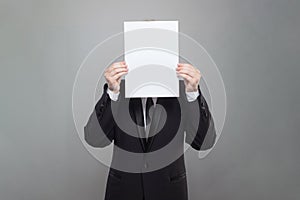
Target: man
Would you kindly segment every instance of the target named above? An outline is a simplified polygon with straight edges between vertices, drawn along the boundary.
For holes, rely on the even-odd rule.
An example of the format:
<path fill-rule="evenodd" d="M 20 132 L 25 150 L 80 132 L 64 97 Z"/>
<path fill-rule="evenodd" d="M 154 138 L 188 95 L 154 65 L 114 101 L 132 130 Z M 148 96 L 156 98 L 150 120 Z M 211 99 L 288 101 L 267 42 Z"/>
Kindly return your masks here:
<path fill-rule="evenodd" d="M 85 139 L 92 147 L 104 147 L 113 142 L 116 148 L 114 148 L 112 163 L 109 172 L 106 189 L 105 200 L 188 200 L 186 172 L 184 160 L 184 141 L 197 151 L 206 150 L 213 147 L 216 139 L 216 134 L 213 120 L 206 101 L 202 95 L 200 89 L 199 84 L 201 77 L 200 71 L 191 65 L 183 63 L 179 63 L 176 69 L 176 74 L 184 79 L 180 81 L 180 97 L 152 98 L 132 98 L 128 99 L 124 97 L 124 80 L 121 81 L 122 76 L 128 73 L 128 67 L 125 62 L 116 62 L 106 69 L 105 74 L 106 83 L 104 87 L 103 95 L 97 103 L 93 112 L 90 117 L 88 122 L 84 129 Z M 123 150 L 130 152 L 139 153 L 144 155 L 141 160 L 130 160 L 130 158 L 124 158 Z M 133 124 L 137 128 L 127 130 L 138 130 L 133 134 L 129 134 L 119 124 Z M 115 169 L 117 165 L 136 167 L 137 171 L 133 172 Z M 129 109 L 130 117 L 125 117 Z M 152 152 L 154 156 L 147 156 Z M 113 112 L 113 107 L 118 108 Z"/>

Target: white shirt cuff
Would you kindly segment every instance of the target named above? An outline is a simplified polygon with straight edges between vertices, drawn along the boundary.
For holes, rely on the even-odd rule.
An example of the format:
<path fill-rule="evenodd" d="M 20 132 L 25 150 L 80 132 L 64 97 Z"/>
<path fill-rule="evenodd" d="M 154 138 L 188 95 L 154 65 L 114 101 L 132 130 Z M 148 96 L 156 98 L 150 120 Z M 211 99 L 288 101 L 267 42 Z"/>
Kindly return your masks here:
<path fill-rule="evenodd" d="M 194 92 L 186 92 L 185 91 L 188 102 L 191 102 L 196 100 L 199 95 L 199 91 L 198 90 Z"/>
<path fill-rule="evenodd" d="M 121 92 L 115 93 L 108 88 L 107 87 L 107 92 L 111 100 L 116 101 L 118 100 L 119 94 Z"/>

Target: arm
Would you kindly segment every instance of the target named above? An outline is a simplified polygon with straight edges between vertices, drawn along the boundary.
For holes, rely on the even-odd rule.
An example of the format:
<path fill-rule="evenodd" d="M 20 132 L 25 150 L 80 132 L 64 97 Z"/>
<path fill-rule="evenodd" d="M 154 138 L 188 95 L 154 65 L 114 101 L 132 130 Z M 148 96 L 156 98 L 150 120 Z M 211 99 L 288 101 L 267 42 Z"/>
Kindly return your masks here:
<path fill-rule="evenodd" d="M 88 122 L 84 128 L 84 136 L 87 143 L 94 147 L 104 147 L 110 144 L 114 139 L 115 135 L 116 123 L 113 116 L 112 110 L 112 106 L 118 106 L 119 101 L 117 101 L 119 95 L 120 85 L 122 75 L 126 74 L 128 70 L 125 62 L 117 62 L 119 63 L 114 63 L 106 69 L 104 74 L 107 84 L 106 82 L 103 89 L 103 93 L 100 99 L 95 106 L 94 110 L 89 118 Z"/>
<path fill-rule="evenodd" d="M 186 142 L 191 145 L 194 149 L 199 150 L 206 150 L 212 148 L 216 140 L 216 133 L 213 119 L 209 110 L 208 104 L 205 99 L 201 93 L 199 85 L 201 75 L 200 71 L 191 65 L 183 63 L 179 63 L 176 70 L 178 75 L 184 78 L 184 82 L 187 100 L 184 101 L 184 108 L 183 108 L 185 124 L 186 136 Z"/>
<path fill-rule="evenodd" d="M 93 111 L 89 118 L 88 122 L 84 128 L 84 135 L 86 142 L 90 145 L 94 147 L 104 147 L 108 145 L 112 142 L 114 138 L 115 128 L 116 124 L 112 114 L 111 105 L 112 101 L 109 96 L 107 92 L 108 88 L 107 84 L 105 84 L 103 90 L 104 91 L 99 101 L 97 102 Z"/>
<path fill-rule="evenodd" d="M 186 102 L 185 109 L 185 123 L 186 137 L 186 141 L 190 146 L 196 150 L 207 150 L 213 147 L 216 140 L 216 132 L 213 119 L 211 114 L 207 103 L 204 97 L 201 93 L 199 86 L 198 87 L 199 95 L 195 101 Z"/>

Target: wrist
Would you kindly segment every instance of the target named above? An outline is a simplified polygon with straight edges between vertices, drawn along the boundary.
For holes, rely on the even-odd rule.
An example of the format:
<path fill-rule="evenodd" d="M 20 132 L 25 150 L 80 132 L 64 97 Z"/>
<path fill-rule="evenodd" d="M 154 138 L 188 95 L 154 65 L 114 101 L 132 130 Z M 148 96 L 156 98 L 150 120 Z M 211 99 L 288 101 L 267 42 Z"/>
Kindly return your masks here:
<path fill-rule="evenodd" d="M 120 87 L 118 86 L 115 87 L 109 86 L 108 89 L 115 94 L 118 94 L 120 89 Z"/>
<path fill-rule="evenodd" d="M 115 92 L 108 88 L 107 90 L 107 94 L 108 94 L 111 100 L 116 101 L 117 101 L 120 93 L 119 92 L 115 93 Z"/>
<path fill-rule="evenodd" d="M 186 88 L 186 90 L 184 91 L 189 92 L 197 92 L 198 91 L 198 87 L 194 87 L 196 88 Z"/>

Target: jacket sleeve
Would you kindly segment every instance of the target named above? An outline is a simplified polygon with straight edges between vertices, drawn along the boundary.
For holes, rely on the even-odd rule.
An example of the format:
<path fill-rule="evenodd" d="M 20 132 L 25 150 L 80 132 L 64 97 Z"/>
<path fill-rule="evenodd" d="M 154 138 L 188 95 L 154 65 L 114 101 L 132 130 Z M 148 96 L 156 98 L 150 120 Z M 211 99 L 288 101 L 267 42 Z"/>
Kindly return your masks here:
<path fill-rule="evenodd" d="M 116 123 L 113 117 L 111 105 L 113 103 L 109 96 L 107 92 L 108 85 L 105 83 L 102 96 L 96 104 L 93 111 L 90 116 L 86 125 L 84 128 L 84 137 L 86 142 L 90 145 L 94 147 L 104 147 L 108 145 L 114 140 Z"/>
<path fill-rule="evenodd" d="M 184 111 L 185 115 L 185 119 L 186 143 L 196 150 L 207 150 L 213 147 L 216 140 L 216 132 L 213 118 L 211 114 L 207 103 L 200 90 L 200 87 L 198 86 L 199 95 L 195 101 L 189 102 L 185 101 Z"/>

